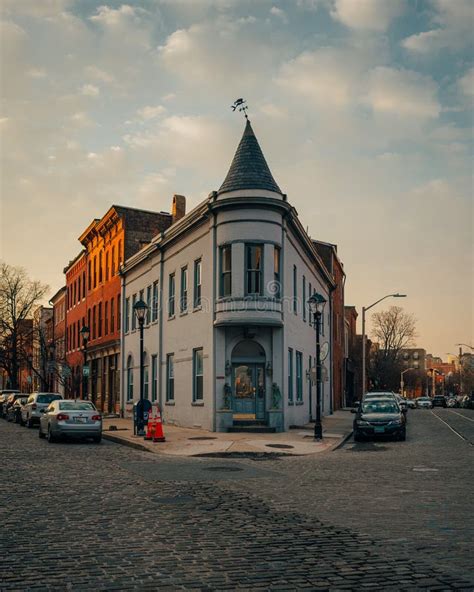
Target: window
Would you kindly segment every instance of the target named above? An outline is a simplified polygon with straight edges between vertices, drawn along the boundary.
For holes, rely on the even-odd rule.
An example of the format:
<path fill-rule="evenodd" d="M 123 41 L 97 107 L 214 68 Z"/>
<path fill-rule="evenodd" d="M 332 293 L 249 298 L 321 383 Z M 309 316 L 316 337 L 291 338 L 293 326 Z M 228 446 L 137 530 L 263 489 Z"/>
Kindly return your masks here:
<path fill-rule="evenodd" d="M 305 303 L 305 304 L 308 308 L 308 312 L 309 322 L 310 326 L 312 326 L 312 316 L 311 309 L 308 302 Z M 313 284 L 309 283 L 308 296 L 308 301 L 310 297 L 311 299 L 312 293 L 312 285 Z"/>
<path fill-rule="evenodd" d="M 151 316 L 151 301 L 152 287 L 148 285 L 147 290 L 147 294 L 146 301 L 147 305 L 146 320 L 146 325 L 150 324 Z"/>
<path fill-rule="evenodd" d="M 203 348 L 193 349 L 193 401 L 203 401 Z"/>
<path fill-rule="evenodd" d="M 263 264 L 262 257 L 262 245 L 246 245 L 246 294 L 250 295 L 254 294 L 261 295 L 263 286 L 262 277 Z"/>
<path fill-rule="evenodd" d="M 93 288 L 96 288 L 97 282 L 97 257 L 95 256 L 93 260 Z"/>
<path fill-rule="evenodd" d="M 119 240 L 118 247 L 118 268 L 120 268 L 122 261 L 122 240 Z"/>
<path fill-rule="evenodd" d="M 274 250 L 274 286 L 273 293 L 276 298 L 281 298 L 281 249 L 275 245 Z"/>
<path fill-rule="evenodd" d="M 79 302 L 81 298 L 81 276 L 79 276 L 78 279 L 77 297 L 77 302 Z"/>
<path fill-rule="evenodd" d="M 117 297 L 117 331 L 121 331 L 121 298 L 120 293 Z"/>
<path fill-rule="evenodd" d="M 113 333 L 115 329 L 115 322 L 114 317 L 115 313 L 114 304 L 114 298 L 112 298 L 110 302 L 110 333 Z"/>
<path fill-rule="evenodd" d="M 291 404 L 293 401 L 293 350 L 289 347 L 288 354 L 288 400 Z"/>
<path fill-rule="evenodd" d="M 98 337 L 100 338 L 102 335 L 102 303 L 101 301 L 98 305 Z"/>
<path fill-rule="evenodd" d="M 95 339 L 96 337 L 96 307 L 94 304 L 93 308 L 92 319 L 92 338 Z"/>
<path fill-rule="evenodd" d="M 174 401 L 174 354 L 167 354 L 166 369 L 167 367 L 167 376 L 166 397 L 166 401 Z"/>
<path fill-rule="evenodd" d="M 76 301 L 76 280 L 73 284 L 73 298 L 72 296 L 73 301 L 73 305 L 75 305 Z"/>
<path fill-rule="evenodd" d="M 109 251 L 106 252 L 105 267 L 105 280 L 108 281 L 109 279 L 109 264 L 110 266 L 109 259 Z"/>
<path fill-rule="evenodd" d="M 180 298 L 180 309 L 181 313 L 187 312 L 188 302 L 188 272 L 187 267 L 181 268 Z"/>
<path fill-rule="evenodd" d="M 200 259 L 194 262 L 194 299 L 193 304 L 194 308 L 201 307 L 201 299 L 202 277 L 202 263 Z"/>
<path fill-rule="evenodd" d="M 301 352 L 296 352 L 296 401 L 303 401 L 303 357 Z"/>
<path fill-rule="evenodd" d="M 92 285 L 92 278 L 91 265 L 91 261 L 89 261 L 88 264 L 88 289 L 90 292 Z"/>
<path fill-rule="evenodd" d="M 130 298 L 126 298 L 125 305 L 125 333 L 129 332 L 130 328 Z"/>
<path fill-rule="evenodd" d="M 86 284 L 86 277 L 85 270 L 82 275 L 82 296 L 83 300 L 85 298 Z"/>
<path fill-rule="evenodd" d="M 143 383 L 144 393 L 143 395 L 145 399 L 149 399 L 149 376 L 148 357 L 146 353 L 144 354 L 143 371 Z"/>
<path fill-rule="evenodd" d="M 293 267 L 293 311 L 296 315 L 297 313 L 297 268 L 295 264 Z"/>
<path fill-rule="evenodd" d="M 156 402 L 157 398 L 157 355 L 153 355 L 151 359 L 151 368 L 152 372 L 151 377 L 152 382 L 151 389 L 151 400 Z"/>
<path fill-rule="evenodd" d="M 105 302 L 104 309 L 104 335 L 108 335 L 109 328 L 108 317 L 108 311 L 109 303 L 107 302 Z"/>
<path fill-rule="evenodd" d="M 302 287 L 302 305 L 303 317 L 303 321 L 306 322 L 307 313 L 306 292 L 306 280 L 305 276 L 303 276 Z"/>
<path fill-rule="evenodd" d="M 133 360 L 131 356 L 128 357 L 127 366 L 127 401 L 132 401 L 133 399 Z"/>
<path fill-rule="evenodd" d="M 103 279 L 103 253 L 104 252 L 100 251 L 99 256 L 99 283 L 102 283 Z"/>
<path fill-rule="evenodd" d="M 132 297 L 132 305 L 131 309 L 132 323 L 132 330 L 135 330 L 136 328 L 136 322 L 135 305 L 137 301 L 137 296 L 135 293 Z"/>
<path fill-rule="evenodd" d="M 169 285 L 168 308 L 168 316 L 169 318 L 174 317 L 175 313 L 175 275 L 174 273 L 169 275 Z"/>
<path fill-rule="evenodd" d="M 112 247 L 111 262 L 111 276 L 114 276 L 115 274 L 115 246 Z"/>
<path fill-rule="evenodd" d="M 91 331 L 91 309 L 88 309 L 87 316 L 88 321 L 87 325 Z"/>
<path fill-rule="evenodd" d="M 232 291 L 232 249 L 230 244 L 225 246 L 221 247 L 220 256 L 221 282 L 220 280 L 220 296 L 225 297 L 231 295 Z"/>
<path fill-rule="evenodd" d="M 158 283 L 156 280 L 153 284 L 152 308 L 152 322 L 156 321 L 158 317 Z"/>

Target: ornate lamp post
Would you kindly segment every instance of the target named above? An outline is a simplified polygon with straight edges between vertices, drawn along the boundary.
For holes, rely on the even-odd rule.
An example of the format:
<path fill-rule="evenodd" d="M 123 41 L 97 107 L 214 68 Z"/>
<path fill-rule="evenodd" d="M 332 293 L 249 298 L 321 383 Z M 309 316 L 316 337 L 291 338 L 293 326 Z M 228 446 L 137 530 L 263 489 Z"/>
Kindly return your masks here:
<path fill-rule="evenodd" d="M 87 401 L 88 398 L 88 388 L 89 368 L 87 364 L 87 346 L 89 338 L 90 331 L 88 326 L 85 325 L 81 328 L 80 333 L 82 337 L 82 345 L 84 360 L 83 359 L 82 380 L 82 398 Z"/>
<path fill-rule="evenodd" d="M 395 293 L 386 295 L 370 305 L 366 307 L 362 307 L 362 382 L 362 387 L 361 400 L 364 395 L 366 391 L 366 351 L 365 328 L 365 315 L 366 311 L 373 307 L 380 302 L 390 297 L 399 298 L 406 297 L 406 294 Z"/>
<path fill-rule="evenodd" d="M 144 415 L 143 411 L 144 389 L 144 325 L 145 319 L 148 309 L 148 305 L 142 300 L 138 300 L 134 306 L 134 311 L 139 324 L 140 338 L 140 401 L 137 409 L 136 426 L 136 431 L 139 436 L 144 436 Z"/>
<path fill-rule="evenodd" d="M 309 299 L 308 303 L 313 314 L 314 314 L 316 334 L 316 415 L 314 433 L 314 439 L 319 440 L 323 439 L 321 417 L 321 392 L 322 388 L 321 379 L 321 361 L 320 342 L 321 320 L 325 305 L 327 301 L 321 294 L 315 292 Z"/>

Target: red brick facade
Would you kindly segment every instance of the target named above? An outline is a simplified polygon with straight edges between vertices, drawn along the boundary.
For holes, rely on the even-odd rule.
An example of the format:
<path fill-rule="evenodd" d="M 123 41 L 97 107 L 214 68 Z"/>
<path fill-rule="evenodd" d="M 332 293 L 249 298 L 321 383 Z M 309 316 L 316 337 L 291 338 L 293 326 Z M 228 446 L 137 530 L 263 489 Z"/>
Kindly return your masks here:
<path fill-rule="evenodd" d="M 75 397 L 82 397 L 82 383 L 81 378 L 82 374 L 83 358 L 80 330 L 86 322 L 86 303 L 87 291 L 86 287 L 87 277 L 86 269 L 87 265 L 86 253 L 82 250 L 75 259 L 71 261 L 64 271 L 66 275 L 65 313 L 66 333 L 65 345 L 66 351 L 66 362 L 68 377 L 66 383 L 66 396 Z"/>

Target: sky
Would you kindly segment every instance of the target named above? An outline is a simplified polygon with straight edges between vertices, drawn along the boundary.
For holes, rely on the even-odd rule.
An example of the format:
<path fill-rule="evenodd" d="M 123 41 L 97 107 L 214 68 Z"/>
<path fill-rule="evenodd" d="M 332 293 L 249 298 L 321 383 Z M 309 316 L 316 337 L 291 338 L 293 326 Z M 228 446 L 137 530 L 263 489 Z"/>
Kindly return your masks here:
<path fill-rule="evenodd" d="M 51 285 L 51 295 L 64 284 L 63 267 L 81 250 L 77 238 L 94 217 L 101 217 L 112 204 L 169 212 L 173 193 L 186 194 L 189 210 L 221 185 L 245 126 L 242 116 L 229 108 L 239 96 L 247 99 L 249 117 L 275 179 L 314 239 L 335 243 L 346 272 L 345 303 L 361 308 L 392 292 L 407 293 L 406 300 L 387 299 L 367 314 L 370 334 L 370 314 L 397 303 L 417 319 L 417 345 L 444 358 L 460 342 L 473 345 L 474 275 L 472 176 L 473 39 L 474 3 L 470 0 L 143 0 L 126 3 L 97 0 L 1 0 L 1 57 L 0 156 L 1 160 L 0 259 L 26 268 L 30 275 Z"/>

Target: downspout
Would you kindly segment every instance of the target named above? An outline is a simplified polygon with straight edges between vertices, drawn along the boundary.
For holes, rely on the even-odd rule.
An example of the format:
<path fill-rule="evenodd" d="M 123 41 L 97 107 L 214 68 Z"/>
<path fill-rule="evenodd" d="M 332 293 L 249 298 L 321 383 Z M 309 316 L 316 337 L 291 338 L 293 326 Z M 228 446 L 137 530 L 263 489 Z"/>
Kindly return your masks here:
<path fill-rule="evenodd" d="M 158 374 L 158 395 L 159 405 L 162 415 L 163 413 L 163 387 L 162 370 L 163 366 L 162 362 L 163 350 L 163 291 L 164 258 L 163 247 L 160 250 L 160 264 L 158 290 L 158 308 L 159 314 L 158 329 L 159 333 L 158 338 L 159 343 L 158 354 L 158 366 L 157 370 Z M 165 373 L 167 371 L 165 365 Z M 163 231 L 161 235 L 163 238 Z M 165 380 L 167 380 L 166 376 Z"/>
<path fill-rule="evenodd" d="M 216 432 L 216 426 L 217 420 L 216 416 L 217 410 L 217 395 L 216 372 L 216 328 L 214 325 L 216 318 L 216 260 L 217 238 L 216 233 L 216 213 L 213 213 L 212 240 L 212 271 L 213 275 L 212 294 L 212 369 L 213 391 L 213 432 Z"/>
<path fill-rule="evenodd" d="M 285 315 L 285 308 L 284 304 L 285 300 L 285 254 L 286 250 L 285 239 L 286 234 L 285 232 L 287 223 L 286 221 L 288 214 L 288 212 L 282 216 L 281 237 L 281 249 L 280 254 L 281 258 L 280 265 L 280 294 L 282 310 L 282 322 L 283 326 L 282 331 L 282 349 L 281 353 L 282 381 L 281 388 L 282 398 L 281 402 L 283 431 L 286 431 L 285 422 L 285 403 L 288 399 L 288 393 L 286 392 L 288 380 L 287 381 L 284 369 L 288 361 L 286 354 L 286 338 Z M 286 194 L 283 199 L 286 201 Z"/>

